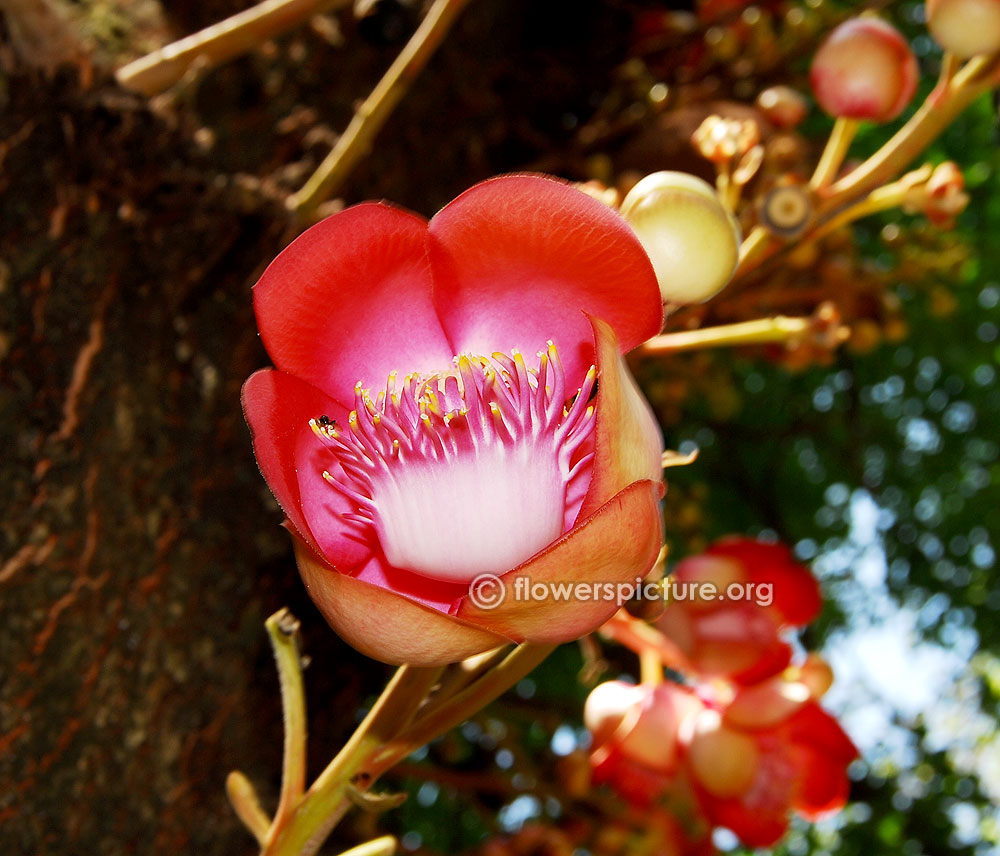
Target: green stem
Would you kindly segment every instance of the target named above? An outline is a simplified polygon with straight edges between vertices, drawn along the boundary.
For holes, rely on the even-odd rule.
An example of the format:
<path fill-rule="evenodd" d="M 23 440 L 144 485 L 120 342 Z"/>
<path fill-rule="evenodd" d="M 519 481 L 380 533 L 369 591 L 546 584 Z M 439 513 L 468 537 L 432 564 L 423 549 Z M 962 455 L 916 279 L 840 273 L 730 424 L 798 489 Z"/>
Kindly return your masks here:
<path fill-rule="evenodd" d="M 256 792 L 251 783 L 243 773 L 237 770 L 230 773 L 226 781 L 226 787 L 227 795 L 239 819 L 254 836 L 262 846 L 266 841 L 272 821 L 260 805 Z"/>
<path fill-rule="evenodd" d="M 839 207 L 885 183 L 919 156 L 948 125 L 978 97 L 996 86 L 1000 72 L 1000 56 L 981 56 L 973 59 L 931 93 L 920 108 L 911 118 L 878 152 L 857 168 L 831 186 L 829 198 L 824 206 L 827 210 Z"/>
<path fill-rule="evenodd" d="M 268 618 L 265 624 L 273 650 L 279 675 L 284 724 L 284 746 L 282 780 L 278 807 L 275 816 L 275 823 L 279 825 L 298 801 L 305 789 L 306 771 L 306 739 L 307 729 L 304 691 L 301 667 L 301 656 L 298 644 L 299 622 L 288 609 L 281 609 Z"/>
<path fill-rule="evenodd" d="M 864 163 L 818 193 L 819 199 L 816 215 L 822 229 L 822 222 L 841 209 L 885 184 L 917 158 L 949 124 L 977 98 L 995 87 L 1000 80 L 1000 55 L 974 57 L 956 72 L 953 61 L 946 61 L 937 85 L 921 106 L 897 133 Z M 749 273 L 787 244 L 771 237 L 763 227 L 756 226 L 741 246 L 740 260 L 733 278 L 733 283 Z"/>
<path fill-rule="evenodd" d="M 276 822 L 261 856 L 313 856 L 351 804 L 346 792 L 356 778 L 361 788 L 371 785 L 372 777 L 362 774 L 362 768 L 384 744 L 391 740 L 410 720 L 440 676 L 442 669 L 400 666 L 375 704 L 344 747 L 310 787 L 285 823 Z"/>
<path fill-rule="evenodd" d="M 446 703 L 416 718 L 411 726 L 397 736 L 379 751 L 366 771 L 373 779 L 417 749 L 464 721 L 495 699 L 528 674 L 554 650 L 555 645 L 535 645 L 524 643 L 513 650 L 495 667 L 478 680 L 456 694 Z"/>

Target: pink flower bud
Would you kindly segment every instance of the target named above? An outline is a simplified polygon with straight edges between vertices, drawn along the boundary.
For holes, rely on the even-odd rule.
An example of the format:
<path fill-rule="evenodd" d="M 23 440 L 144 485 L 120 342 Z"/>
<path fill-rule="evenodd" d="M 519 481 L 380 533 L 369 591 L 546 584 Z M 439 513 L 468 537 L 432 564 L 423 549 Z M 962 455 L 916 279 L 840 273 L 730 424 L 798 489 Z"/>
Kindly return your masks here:
<path fill-rule="evenodd" d="M 785 129 L 793 128 L 800 124 L 805 117 L 808 107 L 806 100 L 798 91 L 787 86 L 780 85 L 770 87 L 759 94 L 756 103 L 758 107 L 770 122 L 780 128 Z"/>
<path fill-rule="evenodd" d="M 896 117 L 913 98 L 918 78 L 917 63 L 905 39 L 894 27 L 879 19 L 866 17 L 848 20 L 833 30 L 817 51 L 811 68 L 810 77 L 815 96 L 823 109 L 832 116 L 886 122 Z"/>
<path fill-rule="evenodd" d="M 929 0 L 926 4 L 926 15 L 929 30 L 937 42 L 946 50 L 963 59 L 980 54 L 991 54 L 1000 51 L 1000 0 Z"/>

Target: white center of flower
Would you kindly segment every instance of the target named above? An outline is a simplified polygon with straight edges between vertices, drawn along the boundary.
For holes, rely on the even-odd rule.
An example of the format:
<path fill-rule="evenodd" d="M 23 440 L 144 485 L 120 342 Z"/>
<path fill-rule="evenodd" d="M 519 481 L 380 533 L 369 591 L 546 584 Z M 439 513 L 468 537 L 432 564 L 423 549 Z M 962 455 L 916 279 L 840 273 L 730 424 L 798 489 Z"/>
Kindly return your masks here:
<path fill-rule="evenodd" d="M 435 579 L 463 583 L 483 573 L 503 574 L 556 540 L 566 530 L 567 505 L 589 475 L 592 451 L 585 445 L 594 427 L 594 408 L 588 403 L 594 385 L 595 369 L 589 371 L 583 386 L 569 402 L 557 350 L 550 342 L 547 351 L 539 354 L 539 369 L 528 369 L 519 353 L 456 357 L 454 371 L 428 376 L 408 375 L 398 391 L 394 373 L 376 399 L 358 385 L 355 404 L 346 429 L 324 420 L 311 420 L 314 431 L 330 447 L 335 462 L 323 476 L 353 502 L 358 511 L 345 517 L 354 525 L 374 531 L 389 564 Z"/>

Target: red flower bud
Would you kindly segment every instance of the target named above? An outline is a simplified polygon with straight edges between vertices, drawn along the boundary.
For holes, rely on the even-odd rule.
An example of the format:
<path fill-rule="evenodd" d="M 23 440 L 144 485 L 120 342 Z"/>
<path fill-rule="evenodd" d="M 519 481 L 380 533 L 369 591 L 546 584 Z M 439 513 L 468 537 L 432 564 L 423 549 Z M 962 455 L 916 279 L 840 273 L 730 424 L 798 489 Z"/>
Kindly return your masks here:
<path fill-rule="evenodd" d="M 876 18 L 855 18 L 845 22 L 833 30 L 817 51 L 811 68 L 810 79 L 816 98 L 825 111 L 835 117 L 870 120 L 884 122 L 895 118 L 911 100 L 915 91 L 919 73 L 915 58 L 906 40 L 894 27 Z"/>

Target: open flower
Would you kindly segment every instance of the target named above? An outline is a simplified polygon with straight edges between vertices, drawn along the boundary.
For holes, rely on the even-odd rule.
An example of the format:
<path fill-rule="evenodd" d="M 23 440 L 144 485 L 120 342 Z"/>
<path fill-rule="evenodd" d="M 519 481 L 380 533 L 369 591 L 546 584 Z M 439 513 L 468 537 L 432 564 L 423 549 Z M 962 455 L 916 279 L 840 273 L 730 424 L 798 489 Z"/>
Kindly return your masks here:
<path fill-rule="evenodd" d="M 742 686 L 724 681 L 686 685 L 672 683 L 629 685 L 617 680 L 601 684 L 592 691 L 584 708 L 584 720 L 594 740 L 591 756 L 594 783 L 607 783 L 631 804 L 646 811 L 664 808 L 674 811 L 687 822 L 686 846 L 690 849 L 707 840 L 707 828 L 725 825 L 748 847 L 771 847 L 785 834 L 792 811 L 812 821 L 833 813 L 845 806 L 849 789 L 847 768 L 859 752 L 837 722 L 818 702 L 833 678 L 828 666 L 813 654 L 806 661 L 760 683 Z"/>
<path fill-rule="evenodd" d="M 584 722 L 593 737 L 592 762 L 594 783 L 608 783 L 632 804 L 648 808 L 659 799 L 676 775 L 686 722 L 691 722 L 701 708 L 696 696 L 685 688 L 673 683 L 632 685 L 616 680 L 599 684 L 588 696 L 584 710 Z"/>
<path fill-rule="evenodd" d="M 782 637 L 789 628 L 805 626 L 815 618 L 822 606 L 819 586 L 807 567 L 795 562 L 787 547 L 734 536 L 715 543 L 702 554 L 686 558 L 677 565 L 671 577 L 672 589 L 678 592 L 678 598 L 671 601 L 657 623 L 662 632 L 676 644 L 699 673 L 707 677 L 723 677 L 747 684 L 779 672 L 790 663 L 792 650 Z M 715 586 L 707 597 L 698 597 L 704 584 Z"/>
<path fill-rule="evenodd" d="M 602 600 L 518 599 L 513 580 L 524 575 L 532 582 L 625 582 L 648 572 L 660 547 L 661 438 L 649 409 L 628 373 L 620 354 L 659 332 L 662 309 L 655 275 L 638 241 L 616 212 L 563 183 L 536 176 L 508 176 L 477 184 L 429 221 L 384 203 L 364 203 L 334 215 L 301 235 L 268 267 L 253 291 L 260 334 L 277 369 L 256 372 L 244 386 L 243 403 L 260 469 L 287 516 L 301 573 L 313 599 L 333 627 L 360 651 L 390 663 L 448 663 L 510 641 L 559 642 L 579 637 L 608 619 L 618 604 Z"/>
<path fill-rule="evenodd" d="M 857 749 L 835 719 L 818 704 L 827 684 L 817 685 L 811 673 L 820 670 L 815 661 L 755 685 L 739 688 L 729 704 L 708 703 L 696 717 L 684 758 L 703 811 L 712 824 L 730 828 L 747 847 L 771 847 L 785 834 L 791 810 L 812 821 L 842 809 L 850 791 L 846 767 L 859 756 Z"/>

